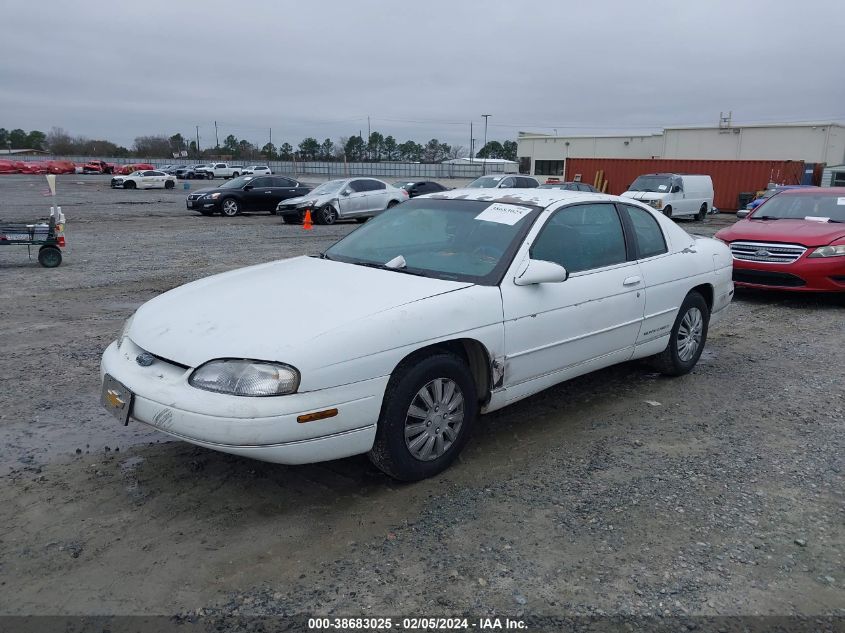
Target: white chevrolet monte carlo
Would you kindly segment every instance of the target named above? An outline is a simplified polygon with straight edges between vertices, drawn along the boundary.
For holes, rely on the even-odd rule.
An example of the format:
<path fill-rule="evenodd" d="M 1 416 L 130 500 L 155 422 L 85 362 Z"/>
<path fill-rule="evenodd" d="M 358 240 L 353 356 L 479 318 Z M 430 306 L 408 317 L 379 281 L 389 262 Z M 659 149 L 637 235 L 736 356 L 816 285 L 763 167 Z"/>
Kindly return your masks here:
<path fill-rule="evenodd" d="M 658 370 L 673 376 L 688 373 L 700 358 L 710 324 L 723 315 L 733 296 L 731 252 L 722 242 L 690 235 L 656 211 L 629 198 L 560 190 L 464 190 L 417 197 L 377 216 L 318 256 L 286 259 L 213 276 L 171 290 L 141 306 L 102 356 L 103 404 L 122 421 L 139 420 L 179 439 L 212 449 L 278 463 L 303 464 L 367 453 L 379 469 L 400 480 L 419 480 L 448 468 L 466 443 L 480 413 L 494 411 L 570 378 L 631 359 L 651 357 Z"/>

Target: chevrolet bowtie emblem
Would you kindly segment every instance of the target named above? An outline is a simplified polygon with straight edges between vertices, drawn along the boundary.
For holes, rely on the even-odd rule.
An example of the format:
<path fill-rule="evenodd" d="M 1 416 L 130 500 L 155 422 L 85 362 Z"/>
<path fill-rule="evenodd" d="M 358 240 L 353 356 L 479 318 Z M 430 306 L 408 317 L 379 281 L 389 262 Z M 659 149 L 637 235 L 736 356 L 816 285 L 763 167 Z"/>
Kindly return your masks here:
<path fill-rule="evenodd" d="M 113 408 L 121 409 L 127 404 L 120 396 L 119 392 L 109 389 L 106 394 L 106 398 L 108 402 Z"/>

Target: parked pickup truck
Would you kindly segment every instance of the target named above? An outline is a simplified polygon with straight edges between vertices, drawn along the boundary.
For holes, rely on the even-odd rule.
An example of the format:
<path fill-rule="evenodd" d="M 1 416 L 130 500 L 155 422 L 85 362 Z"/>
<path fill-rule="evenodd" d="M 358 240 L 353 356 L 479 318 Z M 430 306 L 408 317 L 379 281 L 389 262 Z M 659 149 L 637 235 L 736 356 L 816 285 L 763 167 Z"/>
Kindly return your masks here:
<path fill-rule="evenodd" d="M 240 176 L 245 169 L 243 165 L 230 165 L 227 163 L 222 163 L 218 162 L 209 164 L 204 170 L 204 171 L 209 179 L 218 178 L 235 178 Z"/>

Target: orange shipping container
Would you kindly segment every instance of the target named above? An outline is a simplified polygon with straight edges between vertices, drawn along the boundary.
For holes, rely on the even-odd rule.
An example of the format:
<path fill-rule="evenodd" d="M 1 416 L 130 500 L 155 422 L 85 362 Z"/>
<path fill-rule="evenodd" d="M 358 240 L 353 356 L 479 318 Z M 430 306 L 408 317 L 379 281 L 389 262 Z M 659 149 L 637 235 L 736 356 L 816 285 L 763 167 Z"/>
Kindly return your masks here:
<path fill-rule="evenodd" d="M 593 183 L 598 172 L 603 172 L 603 179 L 607 181 L 607 193 L 618 195 L 624 192 L 638 176 L 650 173 L 669 173 L 711 175 L 714 188 L 714 206 L 723 211 L 736 210 L 739 205 L 739 195 L 765 189 L 769 182 L 780 184 L 800 184 L 804 170 L 804 161 L 761 161 L 657 159 L 628 159 L 568 158 L 562 180 L 575 180 L 579 174 L 581 182 Z"/>

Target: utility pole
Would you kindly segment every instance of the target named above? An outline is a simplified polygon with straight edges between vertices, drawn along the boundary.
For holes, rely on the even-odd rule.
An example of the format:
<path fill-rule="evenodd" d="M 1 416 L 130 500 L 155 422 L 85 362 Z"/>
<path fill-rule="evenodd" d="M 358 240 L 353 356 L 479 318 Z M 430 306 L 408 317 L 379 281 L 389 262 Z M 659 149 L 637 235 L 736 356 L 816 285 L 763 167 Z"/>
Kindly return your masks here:
<path fill-rule="evenodd" d="M 197 156 L 198 158 L 200 153 L 199 134 L 199 127 L 197 124 L 196 129 L 196 140 Z"/>
<path fill-rule="evenodd" d="M 474 161 L 473 140 L 473 124 L 474 123 L 470 122 L 470 162 L 473 163 Z"/>
<path fill-rule="evenodd" d="M 481 116 L 485 119 L 484 134 L 484 144 L 483 148 L 486 148 L 487 144 L 487 138 L 488 118 L 492 115 L 488 114 L 484 114 Z M 486 160 L 483 164 L 483 174 L 486 174 Z"/>
<path fill-rule="evenodd" d="M 216 148 L 219 149 L 219 143 L 218 128 L 217 123 L 218 122 L 214 121 L 215 130 Z"/>

